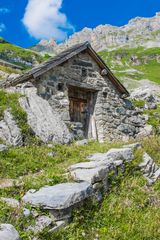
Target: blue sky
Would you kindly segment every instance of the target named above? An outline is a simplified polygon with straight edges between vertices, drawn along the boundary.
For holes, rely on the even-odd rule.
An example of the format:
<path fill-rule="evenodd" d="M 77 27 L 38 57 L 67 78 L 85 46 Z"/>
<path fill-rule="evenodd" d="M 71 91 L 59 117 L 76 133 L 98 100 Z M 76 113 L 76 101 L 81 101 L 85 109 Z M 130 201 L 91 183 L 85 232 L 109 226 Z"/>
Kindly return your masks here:
<path fill-rule="evenodd" d="M 160 0 L 97 0 L 99 1 L 91 0 L 0 0 L 0 36 L 17 45 L 24 47 L 28 47 L 33 45 L 39 41 L 40 39 L 54 37 L 59 42 L 64 40 L 69 35 L 76 31 L 78 31 L 85 27 L 93 28 L 100 24 L 110 24 L 118 26 L 124 25 L 132 18 L 137 16 L 146 17 L 150 17 L 154 16 L 156 12 L 160 11 Z"/>

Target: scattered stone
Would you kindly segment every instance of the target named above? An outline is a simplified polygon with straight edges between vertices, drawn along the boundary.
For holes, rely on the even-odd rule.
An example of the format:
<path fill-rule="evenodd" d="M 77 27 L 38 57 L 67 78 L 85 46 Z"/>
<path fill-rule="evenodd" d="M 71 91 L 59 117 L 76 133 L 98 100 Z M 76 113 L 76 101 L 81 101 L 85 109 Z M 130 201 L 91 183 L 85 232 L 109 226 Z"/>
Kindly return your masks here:
<path fill-rule="evenodd" d="M 108 165 L 107 167 L 103 166 L 102 166 L 100 167 L 99 167 L 91 169 L 77 169 L 73 171 L 70 172 L 71 177 L 75 180 L 74 181 L 80 182 L 83 181 L 90 182 L 88 183 L 93 184 L 101 181 L 106 178 L 106 176 L 109 171 Z"/>
<path fill-rule="evenodd" d="M 0 144 L 0 152 L 5 151 L 8 149 L 6 145 L 2 144 Z"/>
<path fill-rule="evenodd" d="M 47 145 L 49 148 L 53 148 L 54 146 L 54 144 L 49 144 Z"/>
<path fill-rule="evenodd" d="M 123 148 L 132 148 L 130 149 L 135 150 L 141 148 L 142 148 L 142 144 L 140 143 L 134 143 L 132 144 L 124 145 Z"/>
<path fill-rule="evenodd" d="M 112 148 L 114 149 L 110 149 L 107 153 L 107 157 L 111 159 L 113 159 L 113 161 L 118 160 L 122 160 L 129 161 L 133 160 L 133 152 L 131 148 Z"/>
<path fill-rule="evenodd" d="M 36 234 L 42 232 L 45 228 L 50 226 L 51 225 L 53 221 L 50 217 L 46 216 L 39 216 L 36 220 L 35 225 L 33 226 L 29 226 L 27 230 L 28 231 L 32 231 Z"/>
<path fill-rule="evenodd" d="M 88 144 L 88 140 L 86 139 L 78 141 L 76 143 L 77 146 L 83 146 Z"/>
<path fill-rule="evenodd" d="M 0 240 L 20 240 L 19 234 L 18 233 L 14 227 L 12 225 L 8 224 L 0 224 Z"/>
<path fill-rule="evenodd" d="M 39 191 L 35 192 L 29 190 L 23 198 L 24 203 L 29 203 L 36 207 L 42 207 L 45 209 L 64 209 L 68 208 L 77 203 L 82 201 L 88 197 L 91 196 L 92 192 L 92 188 L 90 184 L 86 182 L 81 182 L 83 183 L 69 183 L 59 184 L 54 186 L 50 186 L 42 187 Z"/>
<path fill-rule="evenodd" d="M 23 213 L 25 217 L 29 217 L 31 215 L 31 211 L 29 209 L 25 208 L 23 209 Z"/>
<path fill-rule="evenodd" d="M 58 154 L 55 152 L 51 152 L 46 155 L 49 157 L 54 157 Z"/>
<path fill-rule="evenodd" d="M 156 103 L 148 102 L 145 104 L 145 109 L 154 110 L 152 109 L 157 109 L 157 104 Z"/>
<path fill-rule="evenodd" d="M 114 166 L 118 167 L 123 165 L 123 160 L 118 160 L 114 161 Z"/>
<path fill-rule="evenodd" d="M 144 153 L 143 157 L 143 161 L 139 166 L 141 170 L 142 171 L 144 176 L 147 180 L 149 184 L 152 184 L 157 181 L 160 177 L 160 168 L 156 165 L 151 157 L 146 153 Z"/>
<path fill-rule="evenodd" d="M 9 206 L 15 208 L 19 208 L 20 206 L 20 204 L 18 200 L 11 198 L 5 198 L 1 197 L 0 200 L 0 201 L 4 202 Z"/>
<path fill-rule="evenodd" d="M 20 183 L 20 181 L 16 179 L 0 179 L 0 189 L 9 188 L 9 187 L 18 186 L 22 185 L 22 183 Z"/>
<path fill-rule="evenodd" d="M 141 138 L 149 136 L 153 134 L 153 127 L 150 125 L 146 125 L 145 127 L 141 129 L 139 133 L 137 134 L 137 138 Z"/>
<path fill-rule="evenodd" d="M 56 221 L 56 226 L 54 226 L 51 230 L 50 228 L 49 232 L 54 232 L 58 230 L 63 227 L 64 227 L 68 224 L 68 220 L 64 220 L 62 221 Z"/>
<path fill-rule="evenodd" d="M 9 110 L 5 110 L 4 113 L 4 120 L 1 120 L 0 123 L 0 139 L 1 139 L 6 142 L 6 144 L 14 146 L 22 146 L 23 144 L 23 140 L 22 136 L 21 131 L 17 125 L 17 124 Z"/>

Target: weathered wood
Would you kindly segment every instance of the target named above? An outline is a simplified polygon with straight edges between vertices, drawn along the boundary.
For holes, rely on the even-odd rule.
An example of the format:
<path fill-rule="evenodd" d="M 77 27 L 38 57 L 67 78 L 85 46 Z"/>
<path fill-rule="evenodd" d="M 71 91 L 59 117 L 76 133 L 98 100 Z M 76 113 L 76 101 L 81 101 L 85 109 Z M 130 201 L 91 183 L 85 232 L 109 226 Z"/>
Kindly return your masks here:
<path fill-rule="evenodd" d="M 92 91 L 92 92 L 96 91 L 100 91 L 101 90 L 100 87 L 96 87 L 92 85 L 87 83 L 88 84 L 80 82 L 74 80 L 70 80 L 68 84 L 67 85 L 69 86 L 76 87 L 88 90 L 88 91 Z"/>
<path fill-rule="evenodd" d="M 92 138 L 95 140 L 97 140 L 97 133 L 96 122 L 94 116 L 92 116 L 91 119 L 92 133 Z"/>

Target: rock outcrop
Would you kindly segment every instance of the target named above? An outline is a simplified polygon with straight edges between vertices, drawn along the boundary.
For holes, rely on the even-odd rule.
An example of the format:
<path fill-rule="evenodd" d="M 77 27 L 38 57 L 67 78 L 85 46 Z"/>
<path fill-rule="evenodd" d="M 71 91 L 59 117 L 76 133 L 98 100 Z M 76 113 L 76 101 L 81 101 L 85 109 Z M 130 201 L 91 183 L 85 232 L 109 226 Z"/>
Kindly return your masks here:
<path fill-rule="evenodd" d="M 21 92 L 25 94 L 25 96 L 20 98 L 19 101 L 21 106 L 27 114 L 28 125 L 30 126 L 35 135 L 39 137 L 42 141 L 46 143 L 50 141 L 57 143 L 65 144 L 70 142 L 71 140 L 71 136 L 67 127 L 65 123 L 61 119 L 58 113 L 52 109 L 48 102 L 42 98 L 37 95 L 37 89 L 33 87 L 24 87 L 24 88 L 19 91 L 23 91 Z"/>
<path fill-rule="evenodd" d="M 7 146 L 3 144 L 0 144 L 0 152 L 7 150 Z"/>
<path fill-rule="evenodd" d="M 144 176 L 147 180 L 149 184 L 152 184 L 158 180 L 156 179 L 160 179 L 160 169 L 155 163 L 151 157 L 146 153 L 144 153 L 143 157 L 143 161 L 139 166 L 141 170 L 142 171 Z"/>
<path fill-rule="evenodd" d="M 8 224 L 0 224 L 0 239 L 3 240 L 20 240 L 20 237 L 18 233 L 14 227 L 12 225 Z"/>
<path fill-rule="evenodd" d="M 13 116 L 9 110 L 5 110 L 4 113 L 4 119 L 0 121 L 0 139 L 1 139 L 9 145 L 15 146 L 19 146 L 23 145 L 23 139 L 20 128 L 18 127 L 16 122 Z"/>
<path fill-rule="evenodd" d="M 160 47 L 160 34 L 159 32 L 160 16 L 158 12 L 156 15 L 150 18 L 137 17 L 129 21 L 129 23 L 123 26 L 119 27 L 114 26 L 110 25 L 100 25 L 93 29 L 86 27 L 79 32 L 74 33 L 69 39 L 65 42 L 61 44 L 56 44 L 53 38 L 48 41 L 46 40 L 41 41 L 41 42 L 33 48 L 39 51 L 44 51 L 54 53 L 58 53 L 76 44 L 83 43 L 81 42 L 89 41 L 92 45 L 96 51 L 107 49 L 113 49 L 125 46 L 129 47 L 133 47 L 142 46 L 149 48 L 150 47 Z"/>
<path fill-rule="evenodd" d="M 113 173 L 112 180 L 119 174 L 119 171 L 125 171 L 125 163 L 133 160 L 133 150 L 139 147 L 139 144 L 134 144 L 122 148 L 112 149 L 106 153 L 96 154 L 92 156 L 93 161 L 87 162 L 83 162 L 73 165 L 68 168 L 68 173 L 70 177 L 74 180 L 74 183 L 66 183 L 60 184 L 53 186 L 46 186 L 41 188 L 37 191 L 33 190 L 28 191 L 22 199 L 23 203 L 30 204 L 35 208 L 39 208 L 43 209 L 48 210 L 51 216 L 54 216 L 56 226 L 50 231 L 56 230 L 60 226 L 65 224 L 70 219 L 72 210 L 83 204 L 85 200 L 90 198 L 94 198 L 98 201 L 102 201 L 102 194 L 107 192 L 110 186 L 109 183 L 110 173 Z M 37 219 L 38 222 L 35 225 L 35 231 L 37 231 L 37 226 L 41 225 Z M 50 220 L 48 218 L 46 222 L 50 224 Z M 106 156 L 108 153 L 108 157 Z"/>
<path fill-rule="evenodd" d="M 42 207 L 45 209 L 50 209 L 59 210 L 66 209 L 82 201 L 88 197 L 91 196 L 92 190 L 90 184 L 86 182 L 82 182 L 84 183 L 66 183 L 53 186 L 47 186 L 42 188 L 38 191 L 37 192 L 32 190 L 27 193 L 23 198 L 24 203 L 29 203 L 36 207 Z"/>

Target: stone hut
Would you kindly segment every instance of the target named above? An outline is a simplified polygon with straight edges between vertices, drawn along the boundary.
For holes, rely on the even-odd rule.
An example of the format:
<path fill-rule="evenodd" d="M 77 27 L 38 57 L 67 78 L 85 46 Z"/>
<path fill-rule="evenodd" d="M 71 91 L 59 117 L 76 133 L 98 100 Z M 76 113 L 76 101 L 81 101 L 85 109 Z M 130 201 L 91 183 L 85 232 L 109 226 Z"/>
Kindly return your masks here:
<path fill-rule="evenodd" d="M 87 42 L 75 46 L 46 61 L 30 71 L 10 82 L 5 83 L 6 87 L 12 85 L 12 86 L 27 82 L 31 82 L 37 90 L 37 94 L 42 98 L 48 101 L 54 112 L 56 112 L 72 133 L 75 138 L 89 138 L 96 139 L 102 142 L 105 140 L 117 140 L 121 139 L 125 140 L 130 137 L 135 137 L 139 132 L 141 125 L 141 121 L 138 116 L 131 103 L 126 99 L 129 95 L 129 94 L 125 87 L 120 83 L 97 53 L 93 49 L 90 44 Z"/>

